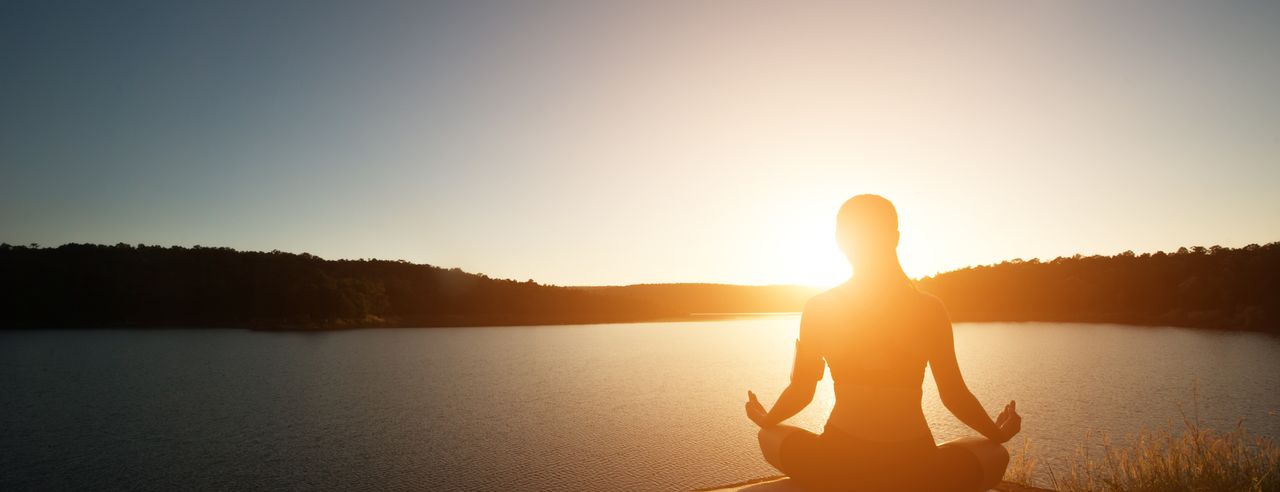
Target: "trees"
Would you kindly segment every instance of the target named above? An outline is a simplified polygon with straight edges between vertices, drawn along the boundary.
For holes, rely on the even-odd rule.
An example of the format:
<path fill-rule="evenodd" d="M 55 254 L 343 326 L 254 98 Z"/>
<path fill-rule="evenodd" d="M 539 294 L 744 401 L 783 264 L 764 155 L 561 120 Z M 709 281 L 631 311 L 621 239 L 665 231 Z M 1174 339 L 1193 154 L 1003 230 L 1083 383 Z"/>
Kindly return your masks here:
<path fill-rule="evenodd" d="M 240 252 L 228 248 L 69 244 L 53 248 L 0 245 L 0 271 L 4 286 L 0 296 L 0 326 L 241 326 L 297 328 L 380 324 L 511 323 L 574 321 L 580 319 L 620 320 L 662 316 L 671 314 L 642 302 L 573 289 L 490 278 L 461 271 L 398 261 L 366 260 L 327 261 L 308 253 Z"/>
<path fill-rule="evenodd" d="M 52 248 L 0 245 L 0 326 L 201 326 L 310 327 L 388 325 L 423 326 L 627 321 L 682 316 L 689 313 L 795 311 L 817 290 L 792 286 L 749 287 L 707 284 L 668 284 L 583 288 L 549 286 L 400 261 L 372 260 L 327 260 L 305 253 L 235 251 L 229 248 L 70 244 Z M 1061 257 L 1045 262 L 1035 259 L 959 269 L 918 280 L 917 286 L 942 298 L 957 321 L 1085 321 L 1172 325 L 1280 332 L 1280 242 L 1236 248 L 1181 248 L 1174 254 L 1135 255 L 1130 250 L 1115 256 Z"/>
<path fill-rule="evenodd" d="M 1092 321 L 1170 325 L 1280 332 L 1280 242 L 1263 246 L 1253 245 L 1233 249 L 1219 246 L 1182 248 L 1175 254 L 1134 255 L 1130 250 L 1114 256 L 1059 258 L 1047 263 L 1009 263 L 958 270 L 921 279 L 917 285 L 945 300 L 954 318 L 964 320 L 1031 320 Z"/>

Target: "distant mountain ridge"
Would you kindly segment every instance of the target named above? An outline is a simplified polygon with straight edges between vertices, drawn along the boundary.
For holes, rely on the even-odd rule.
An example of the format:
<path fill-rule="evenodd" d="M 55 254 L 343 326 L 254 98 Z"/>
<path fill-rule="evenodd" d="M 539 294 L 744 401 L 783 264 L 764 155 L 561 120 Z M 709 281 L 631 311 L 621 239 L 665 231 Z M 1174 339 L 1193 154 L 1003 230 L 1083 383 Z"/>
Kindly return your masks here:
<path fill-rule="evenodd" d="M 583 287 L 565 287 L 502 279 L 428 265 L 386 260 L 327 260 L 305 253 L 237 251 L 229 248 L 72 244 L 51 248 L 2 244 L 0 250 L 0 327 L 148 327 L 171 326 L 246 327 L 265 329 L 318 329 L 386 326 L 467 326 L 596 323 L 680 319 L 699 313 L 794 312 L 821 289 L 794 285 L 751 286 L 689 283 Z M 995 265 L 966 268 L 917 280 L 918 287 L 945 300 L 955 321 L 1089 321 L 1171 325 L 1280 332 L 1280 242 L 1236 248 L 1184 248 L 1174 253 L 1059 258 L 1048 262 L 1016 260 Z"/>

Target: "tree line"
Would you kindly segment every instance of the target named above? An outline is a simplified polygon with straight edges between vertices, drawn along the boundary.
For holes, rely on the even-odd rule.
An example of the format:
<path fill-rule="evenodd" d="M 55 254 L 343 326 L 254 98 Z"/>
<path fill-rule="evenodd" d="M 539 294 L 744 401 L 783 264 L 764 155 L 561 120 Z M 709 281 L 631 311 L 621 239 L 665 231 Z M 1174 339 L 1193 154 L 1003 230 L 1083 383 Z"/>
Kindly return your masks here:
<path fill-rule="evenodd" d="M 245 326 L 265 328 L 333 328 L 363 326 L 416 326 L 603 322 L 650 319 L 674 314 L 642 301 L 585 290 L 500 279 L 434 266 L 382 260 L 327 260 L 305 253 L 237 251 L 226 247 L 169 247 L 121 244 L 113 245 L 71 244 L 50 248 L 5 245 L 0 245 L 0 276 L 4 277 L 0 316 L 6 326 Z"/>
<path fill-rule="evenodd" d="M 993 265 L 964 268 L 917 280 L 918 287 L 943 299 L 954 319 L 968 321 L 1085 321 L 1266 331 L 1280 333 L 1280 241 L 1262 245 L 1253 244 L 1240 248 L 1188 246 L 1171 253 L 1160 252 L 1136 254 L 1130 250 L 1114 256 L 1085 256 L 1061 257 L 1048 261 L 1016 259 Z"/>
<path fill-rule="evenodd" d="M 302 329 L 378 326 L 444 326 L 584 323 L 676 319 L 692 314 L 797 311 L 818 289 L 799 286 L 744 286 L 709 284 L 654 284 L 600 287 L 565 287 L 495 278 L 451 268 L 384 260 L 327 260 L 305 253 L 237 251 L 229 248 L 74 244 L 51 247 L 0 245 L 0 327 L 221 326 Z M 1060 257 L 1050 261 L 1018 260 L 952 271 L 916 280 L 918 287 L 943 299 L 955 321 L 1072 321 L 1167 325 L 1280 332 L 1280 242 L 1239 248 L 1191 247 L 1168 253 Z"/>

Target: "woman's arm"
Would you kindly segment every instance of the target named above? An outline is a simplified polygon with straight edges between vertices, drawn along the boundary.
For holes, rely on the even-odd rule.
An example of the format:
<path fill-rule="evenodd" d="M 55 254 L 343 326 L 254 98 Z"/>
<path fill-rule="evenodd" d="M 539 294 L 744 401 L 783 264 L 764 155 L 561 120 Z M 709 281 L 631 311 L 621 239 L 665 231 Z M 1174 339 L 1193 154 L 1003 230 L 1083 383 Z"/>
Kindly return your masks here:
<path fill-rule="evenodd" d="M 1009 441 L 1020 429 L 1020 418 L 1016 413 L 1014 402 L 1009 403 L 999 417 L 999 424 L 992 420 L 980 403 L 967 387 L 960 372 L 954 349 L 954 335 L 950 322 L 944 316 L 943 323 L 935 340 L 929 363 L 937 385 L 942 402 L 946 408 L 961 421 L 990 440 L 1001 443 Z"/>
<path fill-rule="evenodd" d="M 770 410 L 765 411 L 753 392 L 748 391 L 749 400 L 747 404 L 748 417 L 761 427 L 770 427 L 778 424 L 795 415 L 805 408 L 812 400 L 816 390 L 816 381 L 793 381 L 783 392 Z"/>
<path fill-rule="evenodd" d="M 805 307 L 800 320 L 799 336 L 796 342 L 795 357 L 793 364 L 790 384 L 782 393 L 771 409 L 766 411 L 753 392 L 748 391 L 749 400 L 746 405 L 747 416 L 761 427 L 770 427 L 778 424 L 793 416 L 802 410 L 812 401 L 818 381 L 822 379 L 825 371 L 825 362 L 818 347 L 818 341 L 815 329 L 819 321 L 810 301 Z"/>

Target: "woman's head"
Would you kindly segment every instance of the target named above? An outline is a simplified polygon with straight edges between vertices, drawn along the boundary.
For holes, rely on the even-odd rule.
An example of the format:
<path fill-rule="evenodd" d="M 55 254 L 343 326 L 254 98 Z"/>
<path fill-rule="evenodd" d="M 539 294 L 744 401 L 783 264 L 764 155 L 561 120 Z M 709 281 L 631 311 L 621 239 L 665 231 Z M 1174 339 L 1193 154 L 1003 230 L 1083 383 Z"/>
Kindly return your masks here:
<path fill-rule="evenodd" d="M 892 203 L 883 197 L 870 194 L 853 196 L 843 204 L 838 213 L 836 232 L 838 244 L 853 265 L 868 265 L 892 261 L 893 266 L 897 266 L 896 248 L 899 238 L 897 213 Z"/>

